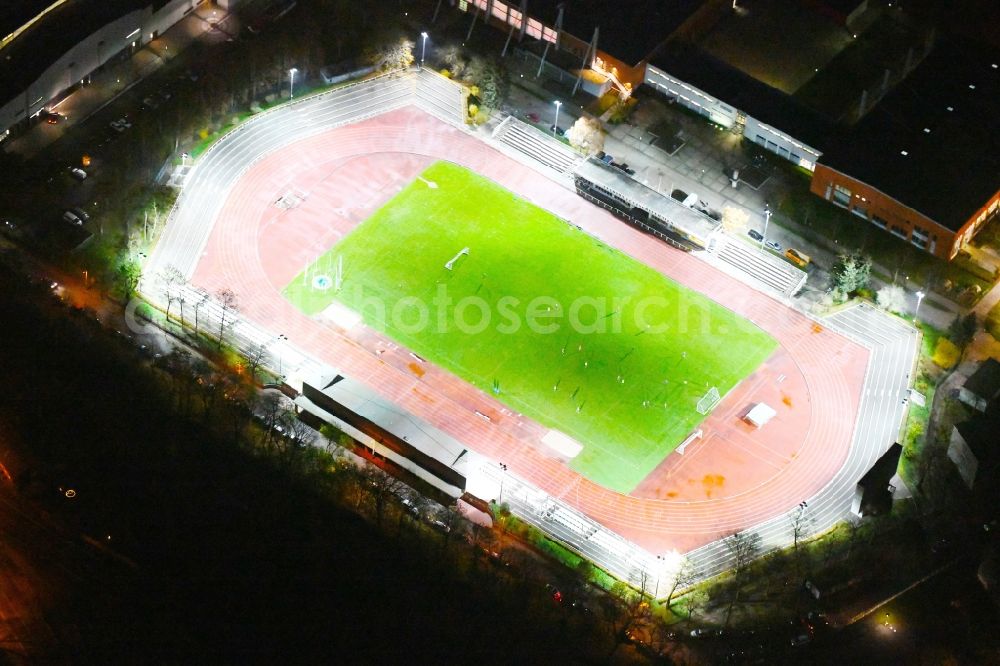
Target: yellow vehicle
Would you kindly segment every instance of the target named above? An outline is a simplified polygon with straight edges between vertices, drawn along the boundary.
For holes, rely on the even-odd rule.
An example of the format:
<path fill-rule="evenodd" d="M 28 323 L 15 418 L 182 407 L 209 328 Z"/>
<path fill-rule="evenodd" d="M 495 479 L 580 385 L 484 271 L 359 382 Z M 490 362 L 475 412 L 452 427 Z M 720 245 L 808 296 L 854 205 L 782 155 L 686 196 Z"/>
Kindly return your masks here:
<path fill-rule="evenodd" d="M 790 248 L 784 253 L 786 258 L 800 268 L 804 269 L 811 261 L 811 258 L 800 251 Z"/>

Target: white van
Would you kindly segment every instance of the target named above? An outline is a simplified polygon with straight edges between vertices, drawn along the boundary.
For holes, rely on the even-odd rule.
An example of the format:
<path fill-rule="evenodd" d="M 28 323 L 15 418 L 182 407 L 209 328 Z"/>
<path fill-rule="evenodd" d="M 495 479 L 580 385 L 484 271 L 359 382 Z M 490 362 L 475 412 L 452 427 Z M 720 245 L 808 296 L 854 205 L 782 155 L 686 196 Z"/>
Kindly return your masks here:
<path fill-rule="evenodd" d="M 63 214 L 62 219 L 65 221 L 77 226 L 81 226 L 83 223 L 82 219 L 77 215 L 71 211 L 66 210 Z"/>

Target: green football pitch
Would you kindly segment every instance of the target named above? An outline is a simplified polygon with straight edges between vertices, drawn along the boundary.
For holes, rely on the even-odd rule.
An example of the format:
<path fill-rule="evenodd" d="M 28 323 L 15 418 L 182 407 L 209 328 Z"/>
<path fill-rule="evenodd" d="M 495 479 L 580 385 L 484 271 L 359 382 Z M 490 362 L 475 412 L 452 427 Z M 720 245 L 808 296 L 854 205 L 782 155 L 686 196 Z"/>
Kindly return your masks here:
<path fill-rule="evenodd" d="M 705 417 L 695 409 L 699 398 L 713 385 L 723 396 L 771 354 L 777 343 L 753 324 L 699 294 L 689 290 L 475 173 L 450 163 L 437 162 L 295 278 L 283 292 L 305 314 L 319 316 L 336 302 L 361 315 L 363 322 L 541 424 L 565 433 L 584 447 L 569 466 L 595 482 L 621 492 L 631 492 Z"/>

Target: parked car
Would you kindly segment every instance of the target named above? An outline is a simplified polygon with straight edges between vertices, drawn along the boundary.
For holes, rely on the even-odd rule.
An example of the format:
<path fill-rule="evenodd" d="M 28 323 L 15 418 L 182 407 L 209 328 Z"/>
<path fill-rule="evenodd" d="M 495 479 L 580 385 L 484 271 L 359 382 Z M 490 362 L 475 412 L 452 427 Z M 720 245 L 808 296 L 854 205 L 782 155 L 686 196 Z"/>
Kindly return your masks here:
<path fill-rule="evenodd" d="M 545 587 L 546 591 L 551 595 L 552 599 L 558 603 L 561 603 L 563 600 L 563 595 L 554 585 L 550 584 L 546 584 Z"/>
<path fill-rule="evenodd" d="M 78 167 L 70 167 L 70 175 L 75 179 L 82 182 L 87 178 L 87 172 L 82 169 Z"/>
<path fill-rule="evenodd" d="M 772 240 L 768 240 L 765 244 L 767 248 L 768 248 L 776 252 L 781 252 L 782 248 L 780 242 Z"/>
<path fill-rule="evenodd" d="M 749 229 L 747 233 L 750 238 L 755 241 L 758 242 L 762 241 L 764 237 L 759 231 L 753 229 Z"/>
<path fill-rule="evenodd" d="M 549 126 L 549 131 L 554 133 L 558 136 L 564 136 L 565 132 L 564 129 L 553 124 Z"/>
<path fill-rule="evenodd" d="M 70 209 L 70 212 L 74 213 L 78 217 L 84 222 L 89 221 L 90 217 L 88 213 L 81 208 L 75 207 Z"/>
<path fill-rule="evenodd" d="M 127 116 L 123 116 L 123 117 L 110 123 L 109 124 L 111 128 L 120 133 L 125 131 L 127 129 L 131 128 L 132 125 L 129 121 Z"/>
<path fill-rule="evenodd" d="M 630 175 L 635 175 L 635 170 L 630 167 L 627 163 L 620 163 L 612 161 L 610 165 Z"/>
<path fill-rule="evenodd" d="M 71 211 L 68 210 L 63 213 L 62 218 L 65 221 L 76 226 L 80 226 L 83 224 L 83 220 Z"/>

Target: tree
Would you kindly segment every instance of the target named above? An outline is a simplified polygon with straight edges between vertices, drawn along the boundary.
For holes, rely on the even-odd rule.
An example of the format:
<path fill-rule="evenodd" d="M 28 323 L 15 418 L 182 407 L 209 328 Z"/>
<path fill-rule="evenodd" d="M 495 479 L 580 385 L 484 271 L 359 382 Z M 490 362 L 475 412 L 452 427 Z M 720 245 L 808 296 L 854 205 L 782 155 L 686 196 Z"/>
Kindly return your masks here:
<path fill-rule="evenodd" d="M 496 109 L 500 108 L 507 95 L 509 87 L 506 70 L 498 61 L 485 59 L 477 56 L 472 58 L 466 71 L 467 78 L 475 83 L 478 90 L 475 94 L 475 99 L 483 105 L 491 109 Z"/>
<path fill-rule="evenodd" d="M 245 384 L 237 382 L 228 382 L 224 392 L 225 404 L 225 416 L 229 423 L 233 437 L 233 446 L 238 446 L 242 440 L 243 434 L 253 415 L 249 402 L 249 391 Z"/>
<path fill-rule="evenodd" d="M 284 411 L 280 418 L 282 429 L 281 437 L 277 441 L 281 444 L 286 463 L 291 466 L 293 462 L 298 459 L 298 454 L 308 448 L 315 441 L 316 433 L 310 426 L 298 418 L 294 412 Z"/>
<path fill-rule="evenodd" d="M 604 133 L 599 120 L 590 117 L 582 116 L 574 123 L 566 133 L 567 138 L 572 146 L 590 155 L 596 154 L 604 148 Z"/>
<path fill-rule="evenodd" d="M 199 291 L 198 296 L 194 303 L 195 315 L 195 323 L 194 333 L 197 338 L 199 331 L 199 316 L 200 310 L 210 298 L 209 294 L 203 291 Z"/>
<path fill-rule="evenodd" d="M 962 357 L 968 346 L 974 338 L 979 327 L 979 323 L 975 313 L 971 312 L 964 317 L 957 315 L 949 327 L 948 336 L 951 341 L 962 351 Z"/>
<path fill-rule="evenodd" d="M 184 283 L 184 277 L 179 269 L 172 265 L 169 265 L 160 272 L 160 279 L 163 285 L 164 293 L 167 300 L 167 306 L 166 316 L 169 321 L 171 303 L 177 299 L 177 293 L 174 287 Z"/>
<path fill-rule="evenodd" d="M 345 447 L 349 445 L 351 441 L 351 437 L 330 424 L 324 423 L 320 428 L 319 432 L 327 441 L 325 448 L 326 452 L 335 457 L 339 456 Z"/>
<path fill-rule="evenodd" d="M 613 642 L 612 648 L 609 656 L 613 654 L 625 639 L 625 631 L 629 617 L 623 609 L 624 601 L 635 594 L 630 587 L 618 580 L 607 594 L 600 595 L 598 604 L 601 610 L 601 618 L 605 623 Z"/>
<path fill-rule="evenodd" d="M 253 383 L 256 379 L 257 370 L 262 366 L 266 365 L 269 361 L 269 357 L 266 344 L 262 343 L 255 343 L 248 351 L 246 355 L 248 373 L 250 381 Z"/>
<path fill-rule="evenodd" d="M 467 521 L 456 506 L 452 506 L 443 508 L 437 512 L 435 518 L 441 525 L 441 529 L 443 536 L 443 549 L 447 549 L 453 539 L 461 536 L 464 532 Z"/>
<path fill-rule="evenodd" d="M 724 206 L 722 213 L 723 217 L 722 222 L 725 230 L 732 232 L 739 232 L 747 227 L 749 220 L 749 214 L 745 209 L 734 206 Z"/>
<path fill-rule="evenodd" d="M 236 315 L 239 311 L 238 303 L 236 294 L 230 289 L 225 288 L 220 290 L 217 294 L 221 309 L 218 343 L 219 348 L 223 346 L 225 332 L 227 324 L 231 324 L 230 319 Z"/>
<path fill-rule="evenodd" d="M 761 539 L 759 535 L 755 533 L 738 532 L 725 539 L 725 544 L 733 559 L 732 571 L 735 590 L 729 605 L 726 616 L 725 626 L 728 627 L 733 607 L 738 599 L 745 581 L 746 572 L 759 551 Z"/>
<path fill-rule="evenodd" d="M 867 287 L 870 281 L 871 261 L 868 257 L 858 256 L 841 255 L 831 271 L 831 278 L 835 289 L 846 295 Z"/>
<path fill-rule="evenodd" d="M 366 54 L 366 60 L 378 70 L 383 71 L 404 70 L 410 67 L 414 61 L 413 49 L 414 42 L 404 37 L 381 39 L 377 45 Z"/>
<path fill-rule="evenodd" d="M 697 579 L 697 572 L 692 562 L 686 557 L 682 557 L 674 574 L 665 604 L 668 609 L 670 608 L 671 600 L 678 589 L 683 589 L 693 584 Z"/>
<path fill-rule="evenodd" d="M 384 511 L 389 501 L 405 488 L 403 482 L 379 468 L 374 466 L 368 466 L 364 473 L 366 488 L 372 500 L 375 510 L 376 524 L 381 527 L 384 515 Z"/>
<path fill-rule="evenodd" d="M 899 313 L 904 311 L 906 307 L 906 300 L 905 291 L 902 287 L 895 285 L 887 285 L 878 290 L 877 295 L 877 304 L 886 311 Z"/>
<path fill-rule="evenodd" d="M 798 505 L 791 513 L 789 517 L 791 531 L 793 538 L 793 552 L 796 558 L 796 567 L 801 574 L 802 557 L 800 559 L 799 542 L 811 532 L 812 528 L 812 518 L 808 511 L 807 505 L 803 502 Z"/>
<path fill-rule="evenodd" d="M 281 425 L 281 416 L 284 410 L 282 403 L 282 396 L 275 391 L 265 391 L 259 394 L 258 402 L 255 411 L 260 417 L 264 430 L 262 445 L 266 448 L 270 448 L 276 431 L 277 427 Z"/>
<path fill-rule="evenodd" d="M 116 271 L 116 279 L 118 286 L 123 298 L 126 302 L 133 297 L 141 279 L 141 268 L 135 261 L 127 260 L 120 263 Z"/>
<path fill-rule="evenodd" d="M 451 43 L 437 49 L 437 53 L 442 63 L 444 63 L 454 78 L 461 78 L 466 69 L 467 63 L 464 57 L 464 49 L 453 43 Z"/>
<path fill-rule="evenodd" d="M 808 509 L 806 503 L 801 503 L 792 512 L 790 516 L 790 526 L 793 538 L 793 549 L 797 553 L 799 541 L 810 532 L 812 524 L 812 518 L 808 513 Z"/>

